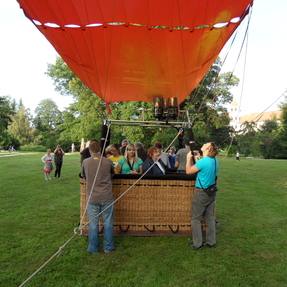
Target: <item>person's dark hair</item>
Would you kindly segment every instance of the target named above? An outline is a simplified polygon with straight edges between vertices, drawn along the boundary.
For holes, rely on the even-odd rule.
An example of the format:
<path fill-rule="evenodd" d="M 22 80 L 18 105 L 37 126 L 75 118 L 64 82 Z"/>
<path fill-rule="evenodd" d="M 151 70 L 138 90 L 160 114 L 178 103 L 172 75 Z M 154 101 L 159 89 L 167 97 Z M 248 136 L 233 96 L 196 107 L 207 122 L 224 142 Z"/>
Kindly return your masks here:
<path fill-rule="evenodd" d="M 208 156 L 213 157 L 215 157 L 218 153 L 218 148 L 215 144 L 214 142 L 210 142 L 210 146 Z"/>
<path fill-rule="evenodd" d="M 100 150 L 100 145 L 98 141 L 96 140 L 91 140 L 89 145 L 89 149 L 90 153 L 98 153 Z"/>
<path fill-rule="evenodd" d="M 136 144 L 135 142 L 136 151 L 137 149 L 138 157 L 140 158 L 144 161 L 146 159 L 147 155 L 147 153 L 145 149 L 143 144 L 141 142 L 137 142 Z"/>
<path fill-rule="evenodd" d="M 160 142 L 156 142 L 154 145 L 154 147 L 156 147 L 158 149 L 162 149 L 162 144 Z"/>

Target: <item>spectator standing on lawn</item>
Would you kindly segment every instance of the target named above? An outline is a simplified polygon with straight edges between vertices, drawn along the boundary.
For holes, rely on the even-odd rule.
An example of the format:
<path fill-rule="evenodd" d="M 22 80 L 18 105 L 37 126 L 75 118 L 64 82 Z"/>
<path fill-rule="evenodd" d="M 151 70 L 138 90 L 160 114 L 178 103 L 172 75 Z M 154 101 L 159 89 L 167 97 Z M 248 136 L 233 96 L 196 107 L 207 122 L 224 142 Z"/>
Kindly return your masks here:
<path fill-rule="evenodd" d="M 215 214 L 214 213 L 215 207 L 216 191 L 209 194 L 207 193 L 206 189 L 216 183 L 218 168 L 218 163 L 216 157 L 217 153 L 217 148 L 213 142 L 210 142 L 203 145 L 201 149 L 203 156 L 201 159 L 197 160 L 195 164 L 193 164 L 193 157 L 192 152 L 187 153 L 186 166 L 186 174 L 192 174 L 197 173 L 197 176 L 195 184 L 195 190 L 192 201 L 192 231 L 193 249 L 200 249 L 203 245 L 201 221 L 204 218 L 207 224 L 206 239 L 206 247 L 214 247 L 216 243 Z"/>
<path fill-rule="evenodd" d="M 53 155 L 51 153 L 51 149 L 48 149 L 46 154 L 41 158 L 41 160 L 44 164 L 43 173 L 44 171 L 45 180 L 51 180 L 50 174 L 53 168 Z"/>
<path fill-rule="evenodd" d="M 60 145 L 57 145 L 56 149 L 54 151 L 54 155 L 55 171 L 55 175 L 53 176 L 60 178 L 62 165 L 63 164 L 63 160 L 64 152 Z"/>
<path fill-rule="evenodd" d="M 88 243 L 88 247 L 87 251 L 90 253 L 95 253 L 99 251 L 99 240 L 98 236 L 99 228 L 99 218 L 98 213 L 103 212 L 100 216 L 103 218 L 104 228 L 104 239 L 103 246 L 105 254 L 114 251 L 113 232 L 113 207 L 112 180 L 111 180 L 113 168 L 112 161 L 104 157 L 101 158 L 99 141 L 92 140 L 89 145 L 91 157 L 84 159 L 82 166 L 82 177 L 86 179 L 87 194 L 87 198 L 90 198 L 87 209 L 89 221 Z M 97 174 L 97 178 L 95 179 L 96 174 Z"/>
<path fill-rule="evenodd" d="M 238 160 L 240 160 L 240 154 L 238 150 L 236 153 L 236 160 L 240 161 Z"/>

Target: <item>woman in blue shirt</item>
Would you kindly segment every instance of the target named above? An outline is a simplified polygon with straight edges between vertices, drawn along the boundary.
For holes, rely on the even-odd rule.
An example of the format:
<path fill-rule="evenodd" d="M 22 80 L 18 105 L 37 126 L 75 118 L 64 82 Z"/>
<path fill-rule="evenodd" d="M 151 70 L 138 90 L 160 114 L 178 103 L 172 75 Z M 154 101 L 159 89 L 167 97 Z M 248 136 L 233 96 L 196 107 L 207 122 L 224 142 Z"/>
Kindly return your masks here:
<path fill-rule="evenodd" d="M 203 245 L 201 222 L 202 218 L 204 218 L 207 224 L 206 237 L 206 242 L 205 246 L 210 247 L 214 247 L 216 243 L 215 216 L 214 212 L 215 208 L 215 203 L 216 193 L 208 194 L 206 193 L 205 189 L 216 183 L 217 174 L 218 170 L 218 162 L 216 158 L 217 152 L 217 148 L 214 143 L 210 142 L 205 144 L 200 148 L 204 156 L 193 164 L 192 157 L 193 157 L 191 152 L 187 153 L 186 172 L 188 174 L 192 174 L 197 173 L 197 176 L 195 184 L 195 190 L 192 201 L 192 229 L 193 249 L 200 249 Z"/>

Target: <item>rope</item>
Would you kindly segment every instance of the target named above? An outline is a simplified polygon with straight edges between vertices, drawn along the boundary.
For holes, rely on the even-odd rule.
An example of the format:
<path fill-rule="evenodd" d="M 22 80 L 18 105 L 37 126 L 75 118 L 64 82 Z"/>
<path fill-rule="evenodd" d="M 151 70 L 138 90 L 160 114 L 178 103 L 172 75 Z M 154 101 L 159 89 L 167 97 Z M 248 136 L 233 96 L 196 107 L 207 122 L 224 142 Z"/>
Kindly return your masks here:
<path fill-rule="evenodd" d="M 47 260 L 34 272 L 24 281 L 17 287 L 21 287 L 23 286 L 29 281 L 40 271 L 54 258 L 59 254 L 61 253 L 61 252 L 70 242 L 76 235 L 77 234 L 73 234 L 63 245 L 59 247 L 59 249 Z"/>
<path fill-rule="evenodd" d="M 82 223 L 87 207 L 86 205 L 85 211 L 81 219 L 81 222 L 79 227 L 74 229 L 74 233 L 64 244 L 60 246 L 56 252 L 47 260 L 34 272 L 24 281 L 17 287 L 22 287 L 29 281 L 40 271 L 52 261 L 55 257 L 61 253 L 66 246 L 70 243 L 72 239 L 74 239 L 77 234 L 81 234 L 83 227 L 85 227 L 89 222 L 89 221 L 85 224 L 83 225 Z M 110 204 L 95 216 L 98 217 L 107 209 L 118 201 L 130 190 L 146 175 L 157 162 L 154 162 L 147 170 L 147 171 L 138 178 L 135 183 L 131 186 L 125 191 L 116 199 Z M 167 152 L 181 133 L 183 132 L 183 129 L 180 129 L 176 136 L 165 150 L 164 152 Z M 108 126 L 108 130 L 106 136 L 103 150 L 101 156 L 101 160 L 103 156 L 103 151 L 104 151 L 108 135 L 110 126 L 110 123 Z M 99 162 L 99 165 L 95 175 L 93 185 L 91 189 L 91 191 L 92 191 L 97 177 L 100 164 Z M 90 200 L 91 192 L 88 200 L 87 204 L 88 206 L 88 201 Z"/>
<path fill-rule="evenodd" d="M 20 285 L 18 286 L 21 287 L 23 286 L 29 281 L 41 270 L 54 258 L 59 254 L 61 253 L 61 252 L 68 244 L 77 234 L 77 228 L 74 229 L 74 234 L 61 246 L 59 248 L 51 257 L 47 260 L 33 273 Z M 88 203 L 90 199 L 98 174 L 101 163 L 103 156 L 103 155 L 107 141 L 107 140 L 109 133 L 110 128 L 110 124 L 108 124 L 108 128 L 107 131 L 106 136 L 101 154 L 100 161 L 94 178 L 87 204 L 82 217 L 80 221 L 80 226 L 81 226 L 85 215 L 87 210 Z M 80 231 L 82 230 L 80 229 L 79 229 Z"/>

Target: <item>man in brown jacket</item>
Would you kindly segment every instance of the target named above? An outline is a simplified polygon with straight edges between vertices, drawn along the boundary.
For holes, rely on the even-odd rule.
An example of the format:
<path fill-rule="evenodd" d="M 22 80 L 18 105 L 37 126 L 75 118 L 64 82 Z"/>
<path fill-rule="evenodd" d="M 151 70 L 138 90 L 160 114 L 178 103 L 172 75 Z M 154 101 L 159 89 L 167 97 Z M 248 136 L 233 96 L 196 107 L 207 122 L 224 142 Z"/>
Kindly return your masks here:
<path fill-rule="evenodd" d="M 88 247 L 87 251 L 90 253 L 98 252 L 99 248 L 98 230 L 99 218 L 98 214 L 101 213 L 104 224 L 104 240 L 103 247 L 105 253 L 109 253 L 114 250 L 113 233 L 113 203 L 112 184 L 111 177 L 113 169 L 112 166 L 112 162 L 108 159 L 104 157 L 100 160 L 101 156 L 100 152 L 100 146 L 98 141 L 92 140 L 89 145 L 89 149 L 91 157 L 84 160 L 82 164 L 82 176 L 86 178 L 87 198 L 89 198 L 88 207 L 87 209 L 89 221 L 88 243 Z M 95 176 L 98 171 L 97 177 Z"/>

